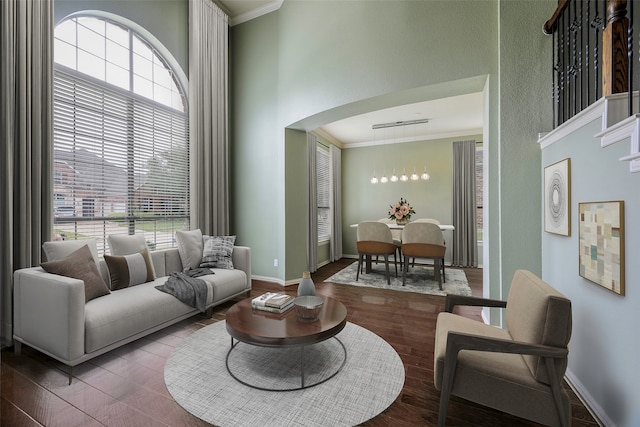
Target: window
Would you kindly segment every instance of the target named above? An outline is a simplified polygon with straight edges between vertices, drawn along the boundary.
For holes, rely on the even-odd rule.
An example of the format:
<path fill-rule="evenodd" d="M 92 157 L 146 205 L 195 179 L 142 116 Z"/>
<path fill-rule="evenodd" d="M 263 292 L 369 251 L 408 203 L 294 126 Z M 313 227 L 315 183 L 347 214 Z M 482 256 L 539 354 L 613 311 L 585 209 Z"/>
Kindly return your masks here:
<path fill-rule="evenodd" d="M 329 152 L 318 144 L 316 160 L 317 180 L 317 202 L 318 224 L 318 241 L 320 242 L 329 240 L 331 236 L 331 221 L 330 198 L 330 182 L 331 184 Z"/>
<path fill-rule="evenodd" d="M 144 234 L 150 247 L 158 249 L 174 246 L 173 237 L 175 231 L 189 228 L 188 116 L 186 110 L 187 100 L 173 71 L 157 50 L 138 33 L 118 23 L 99 17 L 74 17 L 59 24 L 55 30 L 54 103 L 54 233 L 68 239 L 96 238 L 100 254 L 106 252 L 106 236 L 113 234 Z"/>

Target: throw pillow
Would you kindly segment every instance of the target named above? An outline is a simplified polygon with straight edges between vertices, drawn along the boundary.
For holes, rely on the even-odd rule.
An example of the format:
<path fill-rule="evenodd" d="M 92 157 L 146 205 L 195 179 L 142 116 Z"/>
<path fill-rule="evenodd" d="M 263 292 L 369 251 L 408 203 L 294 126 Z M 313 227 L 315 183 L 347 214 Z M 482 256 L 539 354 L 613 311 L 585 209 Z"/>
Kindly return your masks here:
<path fill-rule="evenodd" d="M 43 243 L 42 247 L 47 261 L 53 261 L 62 260 L 85 245 L 88 246 L 93 256 L 94 261 L 96 265 L 99 265 L 99 261 L 97 249 L 97 244 L 95 239 L 87 239 L 83 240 L 75 240 L 53 241 Z"/>
<path fill-rule="evenodd" d="M 41 267 L 47 272 L 64 276 L 81 280 L 84 282 L 85 292 L 85 302 L 109 294 L 109 290 L 99 272 L 92 253 L 88 245 L 85 244 L 79 249 L 73 252 L 65 258 L 53 261 L 49 261 L 41 263 Z"/>
<path fill-rule="evenodd" d="M 227 269 L 233 269 L 232 256 L 236 236 L 208 236 L 204 235 L 204 247 L 200 267 L 218 268 Z"/>
<path fill-rule="evenodd" d="M 119 256 L 107 255 L 104 256 L 108 269 L 111 283 L 111 290 L 116 290 L 148 282 L 156 279 L 148 249 L 146 248 L 135 254 Z"/>
<path fill-rule="evenodd" d="M 194 229 L 196 230 L 184 231 L 177 231 L 175 232 L 178 250 L 184 270 L 199 267 L 202 262 L 203 248 L 203 236 L 200 229 Z"/>
<path fill-rule="evenodd" d="M 110 250 L 110 256 L 123 256 L 137 254 L 144 250 L 148 250 L 146 240 L 142 234 L 132 235 L 121 235 L 111 235 L 107 238 Z M 156 277 L 152 261 L 150 264 L 150 271 L 154 278 Z M 112 285 L 112 290 L 114 290 L 113 285 L 113 279 L 111 279 Z"/>

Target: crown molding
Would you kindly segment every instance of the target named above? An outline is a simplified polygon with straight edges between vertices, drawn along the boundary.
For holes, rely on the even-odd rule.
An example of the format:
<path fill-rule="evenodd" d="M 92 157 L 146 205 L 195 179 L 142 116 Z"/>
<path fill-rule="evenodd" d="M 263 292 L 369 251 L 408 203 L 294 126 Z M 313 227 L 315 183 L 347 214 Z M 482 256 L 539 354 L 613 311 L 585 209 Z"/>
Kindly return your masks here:
<path fill-rule="evenodd" d="M 271 12 L 279 10 L 284 0 L 273 0 L 265 5 L 234 17 L 230 19 L 229 24 L 230 26 L 234 26 L 248 21 L 254 19 Z"/>

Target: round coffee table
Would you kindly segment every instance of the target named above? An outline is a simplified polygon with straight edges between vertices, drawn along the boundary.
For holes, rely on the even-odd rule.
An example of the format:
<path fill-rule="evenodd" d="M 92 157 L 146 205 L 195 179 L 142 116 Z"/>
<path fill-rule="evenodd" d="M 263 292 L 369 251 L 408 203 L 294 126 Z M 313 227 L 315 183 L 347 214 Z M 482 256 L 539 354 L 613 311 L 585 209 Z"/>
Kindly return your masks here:
<path fill-rule="evenodd" d="M 277 314 L 255 309 L 251 307 L 251 298 L 240 301 L 229 309 L 226 314 L 226 328 L 231 337 L 231 346 L 226 357 L 226 366 L 231 376 L 245 385 L 262 390 L 285 391 L 302 389 L 315 386 L 328 380 L 337 374 L 342 368 L 346 361 L 346 349 L 342 343 L 336 336 L 345 327 L 347 310 L 341 302 L 329 297 L 322 297 L 324 302 L 317 321 L 311 322 L 298 321 L 294 307 L 283 314 Z M 274 389 L 257 386 L 239 378 L 229 367 L 229 358 L 239 342 L 262 347 L 283 348 L 300 347 L 300 387 Z M 324 378 L 309 384 L 305 384 L 305 366 L 304 348 L 331 338 L 335 339 L 340 345 L 344 354 L 342 362 L 336 371 Z"/>

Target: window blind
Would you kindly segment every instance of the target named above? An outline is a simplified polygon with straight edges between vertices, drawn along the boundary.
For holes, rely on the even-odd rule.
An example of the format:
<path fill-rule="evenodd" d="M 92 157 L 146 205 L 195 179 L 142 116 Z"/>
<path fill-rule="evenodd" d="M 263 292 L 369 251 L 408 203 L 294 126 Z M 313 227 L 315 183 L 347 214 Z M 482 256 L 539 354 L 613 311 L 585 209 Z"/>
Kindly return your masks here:
<path fill-rule="evenodd" d="M 92 237 L 98 241 L 99 252 L 106 253 L 106 236 L 113 234 L 144 234 L 150 249 L 160 249 L 174 246 L 174 231 L 188 228 L 189 220 L 188 118 L 187 114 L 156 102 L 56 64 L 54 78 L 54 232 L 64 238 L 72 239 Z"/>
<path fill-rule="evenodd" d="M 330 195 L 330 184 L 331 182 L 329 153 L 320 147 L 318 147 L 316 160 L 317 170 L 317 200 L 318 222 L 318 241 L 325 241 L 330 239 L 331 235 Z"/>

